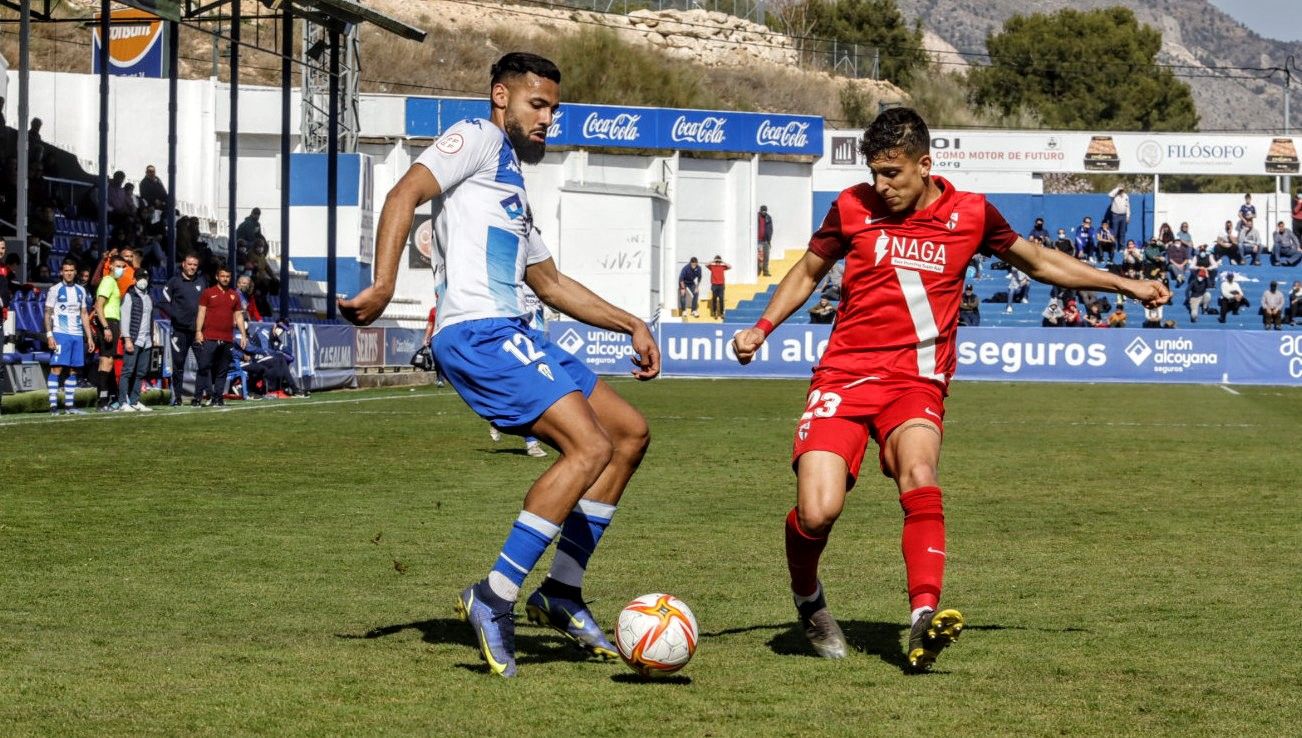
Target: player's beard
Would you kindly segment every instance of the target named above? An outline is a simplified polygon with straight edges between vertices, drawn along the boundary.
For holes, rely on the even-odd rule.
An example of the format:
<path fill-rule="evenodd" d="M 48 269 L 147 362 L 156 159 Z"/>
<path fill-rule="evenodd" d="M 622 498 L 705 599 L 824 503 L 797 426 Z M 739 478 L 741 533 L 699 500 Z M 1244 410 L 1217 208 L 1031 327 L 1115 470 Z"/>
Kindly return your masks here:
<path fill-rule="evenodd" d="M 513 117 L 508 116 L 505 122 L 506 133 L 519 159 L 524 163 L 535 164 L 541 161 L 545 154 L 546 142 L 539 143 L 532 140 L 518 120 Z"/>

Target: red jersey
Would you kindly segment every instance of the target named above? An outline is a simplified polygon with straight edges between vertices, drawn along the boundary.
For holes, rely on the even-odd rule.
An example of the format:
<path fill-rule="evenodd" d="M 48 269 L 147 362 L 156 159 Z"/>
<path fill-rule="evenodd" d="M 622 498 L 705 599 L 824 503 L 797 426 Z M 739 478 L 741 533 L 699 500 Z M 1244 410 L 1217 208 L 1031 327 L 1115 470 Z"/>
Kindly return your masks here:
<path fill-rule="evenodd" d="M 725 272 L 731 268 L 730 265 L 719 263 L 709 263 L 706 267 L 710 273 L 710 285 L 723 285 L 725 282 Z"/>
<path fill-rule="evenodd" d="M 842 191 L 808 246 L 811 252 L 828 259 L 846 259 L 837 318 L 825 352 L 815 372 L 836 371 L 857 378 L 920 378 L 947 385 L 956 367 L 955 339 L 959 306 L 967 267 L 975 253 L 1004 254 L 1018 237 L 998 211 L 980 194 L 960 192 L 942 177 L 932 178 L 943 194 L 925 210 L 893 215 L 870 184 L 863 183 Z"/>
<path fill-rule="evenodd" d="M 233 342 L 234 338 L 233 331 L 235 313 L 242 310 L 240 298 L 235 290 L 230 288 L 222 289 L 218 284 L 204 290 L 199 297 L 199 306 L 205 308 L 205 315 L 202 331 L 205 339 Z"/>
<path fill-rule="evenodd" d="M 435 306 L 430 309 L 428 316 L 428 323 L 433 324 L 436 322 L 437 306 Z"/>

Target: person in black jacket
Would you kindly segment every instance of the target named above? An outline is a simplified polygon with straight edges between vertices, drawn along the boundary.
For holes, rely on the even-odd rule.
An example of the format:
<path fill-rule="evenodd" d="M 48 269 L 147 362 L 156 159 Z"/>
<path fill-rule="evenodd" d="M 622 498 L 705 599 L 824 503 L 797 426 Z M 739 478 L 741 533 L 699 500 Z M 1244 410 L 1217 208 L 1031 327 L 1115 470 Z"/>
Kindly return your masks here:
<path fill-rule="evenodd" d="M 200 295 L 208 286 L 207 280 L 199 271 L 199 260 L 194 254 L 186 256 L 181 263 L 180 270 L 165 286 L 159 307 L 171 322 L 172 393 L 171 406 L 180 406 L 182 402 L 184 369 L 187 358 L 194 345 L 196 320 Z"/>

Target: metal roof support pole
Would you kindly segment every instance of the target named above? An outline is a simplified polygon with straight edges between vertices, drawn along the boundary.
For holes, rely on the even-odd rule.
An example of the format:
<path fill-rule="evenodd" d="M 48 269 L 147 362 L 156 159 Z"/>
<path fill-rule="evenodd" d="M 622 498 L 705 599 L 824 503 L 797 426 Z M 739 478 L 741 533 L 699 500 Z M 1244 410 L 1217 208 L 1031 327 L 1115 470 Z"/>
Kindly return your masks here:
<path fill-rule="evenodd" d="M 177 137 L 179 57 L 179 22 L 170 20 L 167 22 L 168 62 L 168 123 L 167 146 L 168 154 L 167 177 L 167 196 L 165 218 L 169 275 L 175 275 L 177 268 L 176 237 L 176 183 L 177 161 Z"/>
<path fill-rule="evenodd" d="M 337 272 L 338 145 L 339 109 L 340 33 L 332 28 L 329 34 L 329 92 L 327 162 L 327 285 L 326 316 L 331 322 L 336 318 Z"/>
<path fill-rule="evenodd" d="M 16 241 L 22 244 L 21 253 L 21 272 L 23 282 L 28 281 L 28 250 L 27 245 L 28 231 L 27 227 L 29 174 L 30 163 L 28 158 L 29 100 L 28 85 L 30 70 L 30 25 L 31 15 L 30 0 L 21 0 L 19 80 L 17 135 L 17 189 L 15 221 L 16 227 Z"/>
<path fill-rule="evenodd" d="M 228 176 L 228 233 L 227 268 L 232 270 L 232 279 L 236 270 L 237 241 L 236 234 L 238 224 L 236 211 L 238 160 L 238 103 L 241 9 L 239 0 L 231 2 L 230 34 L 229 93 Z"/>
<path fill-rule="evenodd" d="M 99 25 L 100 35 L 100 46 L 98 50 L 98 56 L 100 67 L 99 92 L 99 137 L 98 141 L 99 193 L 99 251 L 101 255 L 108 254 L 108 149 L 109 81 L 110 7 L 110 0 L 101 0 Z"/>
<path fill-rule="evenodd" d="M 280 271 L 279 316 L 281 320 L 288 320 L 290 285 L 289 263 L 290 257 L 290 243 L 291 131 L 291 123 L 293 27 L 293 16 L 290 2 L 284 4 L 281 26 L 281 79 L 280 202 L 281 217 L 280 224 L 280 244 L 279 267 Z"/>

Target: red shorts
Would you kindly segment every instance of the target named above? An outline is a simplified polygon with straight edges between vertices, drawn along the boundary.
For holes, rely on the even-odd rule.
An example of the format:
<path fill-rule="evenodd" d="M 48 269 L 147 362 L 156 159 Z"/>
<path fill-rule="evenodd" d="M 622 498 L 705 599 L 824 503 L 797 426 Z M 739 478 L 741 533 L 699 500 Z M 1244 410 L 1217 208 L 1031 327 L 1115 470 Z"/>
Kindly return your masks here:
<path fill-rule="evenodd" d="M 811 384 L 806 409 L 797 425 L 792 456 L 793 471 L 800 456 L 810 451 L 829 451 L 843 458 L 848 466 L 847 490 L 855 485 L 870 436 L 879 445 L 879 464 L 884 475 L 890 477 L 882 456 L 885 441 L 894 430 L 909 420 L 920 419 L 932 422 L 943 431 L 944 402 L 945 390 L 937 384 L 923 380 L 853 380 L 842 375 L 816 374 Z"/>

